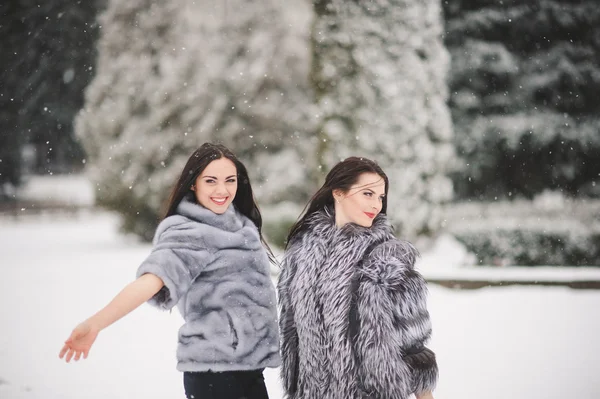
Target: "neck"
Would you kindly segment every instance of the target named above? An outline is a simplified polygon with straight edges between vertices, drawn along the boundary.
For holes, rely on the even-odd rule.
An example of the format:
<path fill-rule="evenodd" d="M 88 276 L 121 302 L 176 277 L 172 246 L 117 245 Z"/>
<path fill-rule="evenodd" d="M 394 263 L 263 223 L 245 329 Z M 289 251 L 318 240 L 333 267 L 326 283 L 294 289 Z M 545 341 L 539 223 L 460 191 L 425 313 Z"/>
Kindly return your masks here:
<path fill-rule="evenodd" d="M 335 224 L 337 228 L 340 228 L 344 226 L 348 223 L 347 219 L 341 215 L 340 214 L 339 212 L 336 212 L 335 219 Z"/>

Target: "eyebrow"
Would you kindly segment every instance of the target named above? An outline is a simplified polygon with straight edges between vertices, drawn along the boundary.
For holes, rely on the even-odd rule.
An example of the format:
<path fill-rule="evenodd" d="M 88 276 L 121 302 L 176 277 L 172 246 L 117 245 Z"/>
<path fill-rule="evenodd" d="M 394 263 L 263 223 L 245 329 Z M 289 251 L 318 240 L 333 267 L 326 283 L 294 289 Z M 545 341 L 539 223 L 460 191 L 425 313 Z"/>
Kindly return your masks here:
<path fill-rule="evenodd" d="M 378 194 L 372 190 L 368 188 L 363 189 L 369 191 L 372 193 L 376 195 Z M 385 194 L 381 194 L 381 196 L 385 196 Z"/>
<path fill-rule="evenodd" d="M 210 178 L 216 180 L 218 180 L 217 177 L 211 176 L 201 176 L 204 178 Z M 228 179 L 236 177 L 236 175 L 231 175 L 227 177 L 224 179 Z"/>

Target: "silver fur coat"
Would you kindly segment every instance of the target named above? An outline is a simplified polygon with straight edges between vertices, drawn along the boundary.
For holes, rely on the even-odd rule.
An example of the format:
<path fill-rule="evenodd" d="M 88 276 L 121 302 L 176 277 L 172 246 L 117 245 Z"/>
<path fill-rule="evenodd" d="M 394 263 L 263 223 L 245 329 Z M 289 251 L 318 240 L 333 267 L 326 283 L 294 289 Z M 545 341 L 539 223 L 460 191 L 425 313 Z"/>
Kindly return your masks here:
<path fill-rule="evenodd" d="M 282 273 L 278 282 L 282 360 L 282 380 L 287 397 L 293 399 L 405 399 L 412 393 L 420 394 L 434 389 L 438 375 L 437 365 L 434 353 L 424 346 L 431 333 L 431 324 L 426 305 L 427 288 L 425 280 L 413 267 L 418 252 L 410 243 L 396 239 L 385 215 L 378 215 L 370 229 L 350 223 L 341 228 L 336 228 L 333 210 L 315 212 L 308 220 L 308 229 L 292 239 L 285 254 Z"/>
<path fill-rule="evenodd" d="M 179 340 L 177 349 L 178 371 L 213 371 L 250 370 L 280 366 L 280 361 L 275 288 L 270 275 L 270 267 L 266 251 L 261 242 L 258 230 L 252 221 L 237 211 L 232 203 L 224 214 L 216 214 L 185 197 L 178 206 L 177 213 L 164 219 L 157 228 L 152 252 L 137 270 L 137 277 L 150 272 L 161 278 L 165 285 L 148 303 L 163 309 L 170 309 L 177 304 L 185 322 L 179 331 Z"/>

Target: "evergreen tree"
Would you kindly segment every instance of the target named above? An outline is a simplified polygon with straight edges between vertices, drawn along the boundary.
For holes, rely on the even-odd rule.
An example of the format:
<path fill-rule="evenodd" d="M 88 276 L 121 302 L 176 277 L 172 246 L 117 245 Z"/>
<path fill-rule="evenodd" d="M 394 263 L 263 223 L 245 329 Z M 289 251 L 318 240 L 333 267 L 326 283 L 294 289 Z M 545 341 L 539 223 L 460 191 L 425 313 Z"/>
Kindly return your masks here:
<path fill-rule="evenodd" d="M 443 2 L 448 27 L 445 42 L 452 54 L 452 65 L 450 77 L 451 105 L 459 153 L 465 159 L 464 168 L 455 178 L 455 186 L 460 197 L 485 199 L 520 196 L 530 198 L 547 189 L 557 190 L 573 196 L 600 196 L 598 173 L 600 167 L 600 126 L 598 93 L 600 89 L 600 9 L 596 0 L 543 0 L 531 1 L 517 0 L 498 2 L 480 0 Z"/>
<path fill-rule="evenodd" d="M 97 187 L 97 200 L 100 205 L 119 211 L 124 217 L 125 229 L 150 239 L 160 215 L 160 210 L 185 161 L 192 151 L 206 141 L 221 142 L 237 153 L 249 168 L 258 197 L 263 204 L 279 201 L 305 199 L 308 192 L 302 160 L 310 150 L 310 141 L 306 138 L 312 123 L 308 116 L 310 98 L 308 83 L 308 37 L 309 5 L 301 1 L 282 3 L 270 0 L 249 3 L 241 0 L 190 2 L 186 1 L 156 2 L 148 0 L 112 0 L 101 17 L 101 33 L 97 74 L 86 93 L 86 106 L 77 119 L 77 131 L 89 154 L 91 176 Z"/>
<path fill-rule="evenodd" d="M 81 148 L 74 138 L 72 120 L 83 104 L 83 90 L 93 75 L 93 64 L 98 27 L 95 23 L 96 14 L 103 4 L 103 0 L 73 2 L 62 0 L 49 0 L 41 3 L 28 0 L 16 0 L 0 3 L 0 35 L 1 39 L 0 80 L 2 86 L 0 96 L 0 132 L 2 144 L 0 151 L 2 162 L 0 166 L 0 188 L 4 182 L 18 184 L 21 171 L 21 148 L 25 143 L 33 144 L 37 151 L 32 172 L 42 173 L 67 171 L 81 167 L 84 155 Z"/>
<path fill-rule="evenodd" d="M 311 40 L 313 52 L 311 79 L 319 109 L 317 134 L 318 146 L 316 163 L 318 170 L 328 170 L 336 162 L 350 155 L 363 155 L 377 161 L 390 177 L 389 215 L 402 234 L 413 238 L 415 234 L 428 234 L 438 229 L 440 205 L 452 198 L 452 185 L 446 174 L 453 165 L 454 156 L 452 143 L 453 135 L 450 116 L 446 103 L 448 95 L 445 81 L 449 58 L 442 42 L 442 11 L 438 0 L 387 0 L 375 1 L 314 0 L 315 15 Z"/>

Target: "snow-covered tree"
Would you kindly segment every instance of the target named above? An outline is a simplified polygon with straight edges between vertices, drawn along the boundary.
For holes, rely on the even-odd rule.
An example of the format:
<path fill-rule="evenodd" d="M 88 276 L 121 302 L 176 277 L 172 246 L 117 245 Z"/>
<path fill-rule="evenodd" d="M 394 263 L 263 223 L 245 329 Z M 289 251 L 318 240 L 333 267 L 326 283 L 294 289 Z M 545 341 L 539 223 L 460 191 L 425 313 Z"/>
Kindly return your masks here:
<path fill-rule="evenodd" d="M 453 134 L 450 115 L 446 103 L 448 95 L 445 80 L 450 58 L 442 42 L 442 12 L 439 0 L 382 0 L 372 1 L 314 0 L 315 15 L 311 39 L 313 54 L 311 81 L 317 97 L 318 143 L 315 164 L 320 170 L 328 170 L 336 162 L 350 155 L 362 155 L 376 160 L 390 177 L 389 207 L 388 213 L 402 235 L 411 237 L 438 230 L 440 205 L 452 198 L 452 184 L 447 174 L 453 166 L 454 155 L 452 142 Z"/>
<path fill-rule="evenodd" d="M 231 148 L 247 165 L 261 204 L 290 200 L 306 199 L 308 192 L 304 163 L 312 142 L 306 137 L 311 130 L 309 72 L 309 32 L 310 4 L 300 0 L 283 3 L 275 0 L 246 1 L 240 0 L 176 1 L 160 2 L 148 0 L 111 0 L 100 19 L 101 29 L 97 75 L 87 90 L 85 109 L 78 115 L 76 129 L 89 155 L 89 169 L 97 188 L 97 203 L 124 214 L 125 228 L 147 238 L 152 236 L 160 210 L 185 161 L 192 151 L 206 141 L 220 142 Z"/>
<path fill-rule="evenodd" d="M 90 81 L 93 73 L 92 66 L 96 54 L 94 44 L 99 30 L 95 22 L 96 15 L 103 6 L 104 0 L 77 1 L 53 0 L 38 2 L 27 0 L 13 0 L 0 2 L 0 96 L 0 200 L 8 186 L 18 185 L 22 173 L 57 173 L 80 169 L 83 156 L 81 147 L 74 138 L 72 122 L 74 116 L 83 106 L 83 90 Z M 20 164 L 24 145 L 31 145 L 35 150 L 25 166 Z"/>
<path fill-rule="evenodd" d="M 333 163 L 349 155 L 363 155 L 376 159 L 391 176 L 390 215 L 410 235 L 437 229 L 438 205 L 449 199 L 453 190 L 445 174 L 453 158 L 450 119 L 445 104 L 447 94 L 444 82 L 448 56 L 441 43 L 442 22 L 438 1 L 323 2 L 262 0 L 250 3 L 241 0 L 189 2 L 183 0 L 168 2 L 111 0 L 102 17 L 97 76 L 87 90 L 85 109 L 79 114 L 76 127 L 89 155 L 90 171 L 97 186 L 98 203 L 125 215 L 125 229 L 149 238 L 157 221 L 158 212 L 188 155 L 204 141 L 219 141 L 230 147 L 245 161 L 253 177 L 261 205 L 284 203 L 278 213 L 295 214 L 287 201 L 302 205 L 313 191 L 320 177 Z"/>
<path fill-rule="evenodd" d="M 452 94 L 450 104 L 455 127 L 458 151 L 465 159 L 464 168 L 455 178 L 455 188 L 459 197 L 484 199 L 524 197 L 531 198 L 549 189 L 575 196 L 600 197 L 598 173 L 600 166 L 600 126 L 598 93 L 600 89 L 600 8 L 597 0 L 540 0 L 536 1 L 516 0 L 497 2 L 480 0 L 467 2 L 443 2 L 447 23 L 445 42 L 453 56 L 449 83 Z"/>

